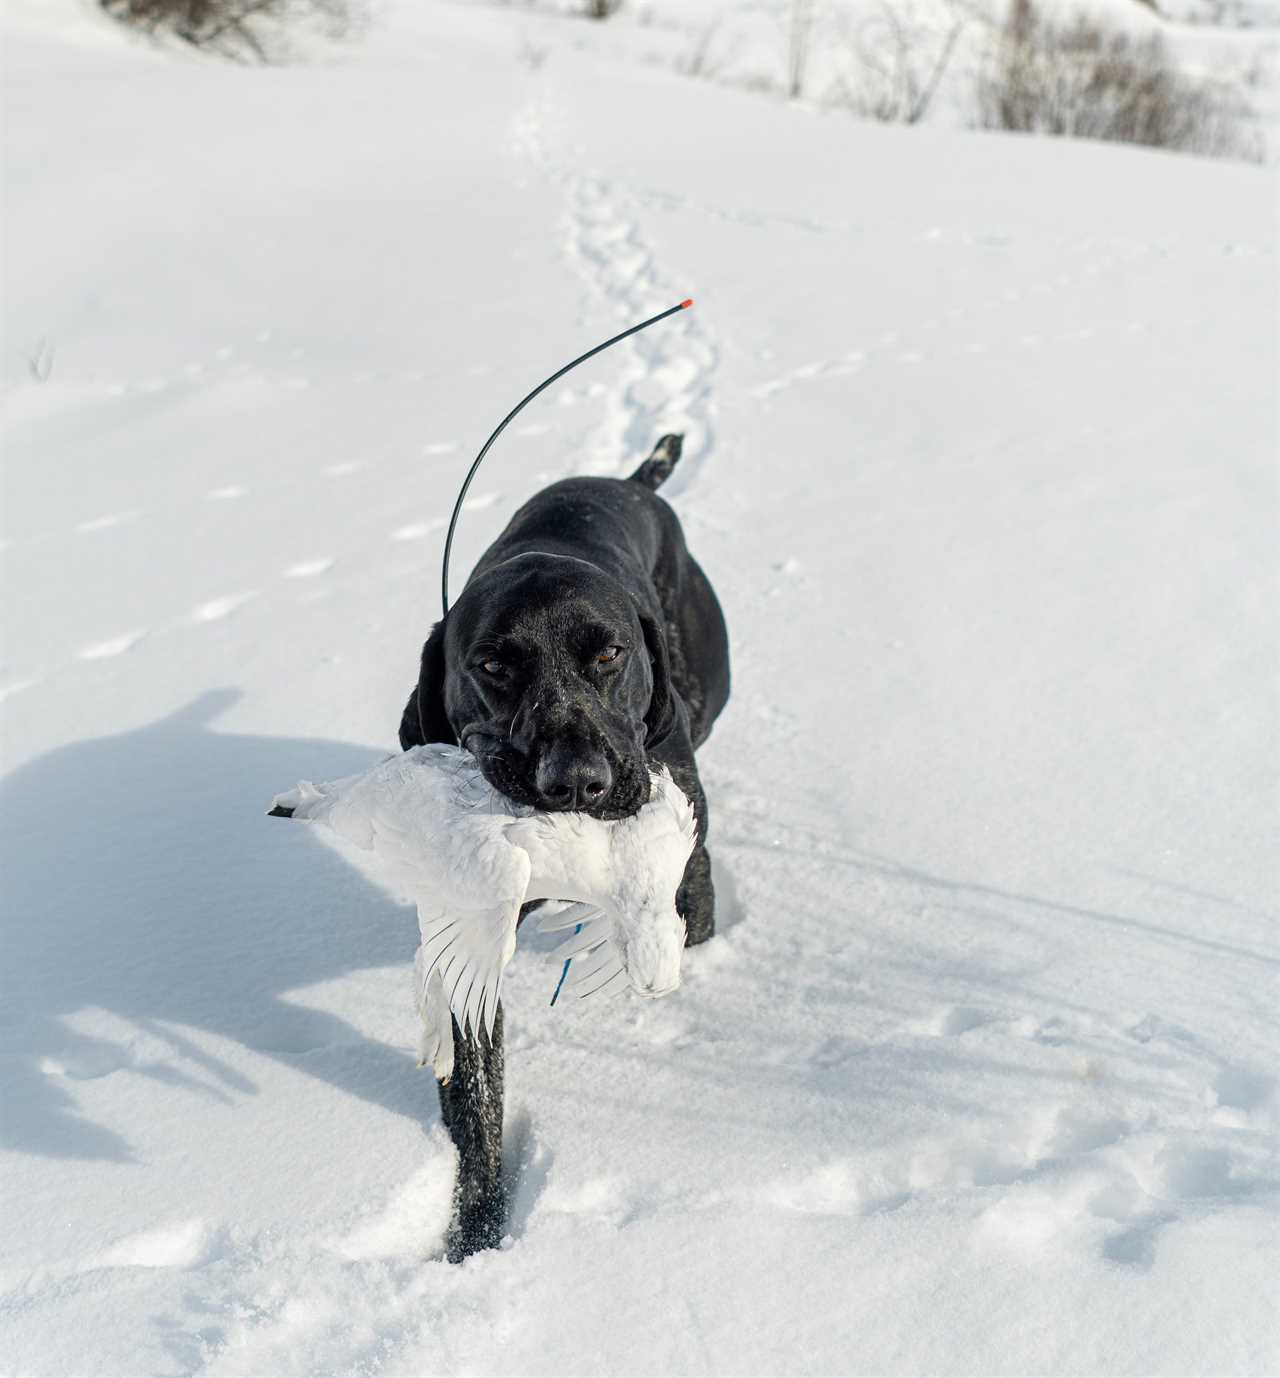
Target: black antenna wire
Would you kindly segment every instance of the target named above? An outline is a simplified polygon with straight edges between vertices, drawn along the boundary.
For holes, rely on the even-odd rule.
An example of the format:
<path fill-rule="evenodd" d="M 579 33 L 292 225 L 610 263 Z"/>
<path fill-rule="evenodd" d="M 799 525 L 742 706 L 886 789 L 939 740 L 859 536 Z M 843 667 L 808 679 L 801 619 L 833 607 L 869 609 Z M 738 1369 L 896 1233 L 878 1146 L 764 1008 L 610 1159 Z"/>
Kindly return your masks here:
<path fill-rule="evenodd" d="M 459 516 L 469 487 L 479 467 L 495 441 L 512 419 L 531 401 L 543 391 L 575 367 L 618 342 L 693 305 L 692 299 L 688 299 L 648 319 L 625 330 L 582 354 L 561 368 L 526 395 L 506 416 L 491 434 L 469 469 L 454 506 L 444 546 L 442 569 L 442 615 L 447 615 L 449 608 L 449 568 L 452 545 Z"/>

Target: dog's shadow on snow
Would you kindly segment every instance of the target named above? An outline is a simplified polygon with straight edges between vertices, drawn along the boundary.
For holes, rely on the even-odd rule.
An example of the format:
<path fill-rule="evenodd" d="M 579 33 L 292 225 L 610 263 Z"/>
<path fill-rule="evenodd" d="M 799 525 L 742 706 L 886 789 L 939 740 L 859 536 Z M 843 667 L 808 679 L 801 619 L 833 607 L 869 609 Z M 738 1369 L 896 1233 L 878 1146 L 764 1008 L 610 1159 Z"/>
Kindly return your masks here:
<path fill-rule="evenodd" d="M 213 721 L 239 698 L 237 690 L 209 691 L 164 720 L 133 731 L 82 740 L 35 759 L 0 783 L 0 802 L 11 847 L 4 864 L 2 931 L 4 1042 L 9 1052 L 0 1140 L 16 1149 L 56 1157 L 132 1160 L 132 1146 L 117 1133 L 87 1118 L 68 1093 L 68 1083 L 113 1074 L 150 1077 L 168 1083 L 175 1093 L 233 1101 L 256 1093 L 252 1079 L 182 1032 L 193 1028 L 246 1047 L 428 1127 L 439 1119 L 432 1077 L 417 1071 L 411 1048 L 416 1025 L 407 972 L 418 936 L 413 912 L 386 899 L 304 829 L 264 816 L 271 796 L 302 778 L 334 778 L 361 771 L 378 759 L 377 749 L 318 739 L 244 736 L 217 731 Z M 404 964 L 403 1045 L 374 1041 L 343 1020 L 285 995 L 359 969 Z M 341 1046 L 341 1057 L 306 1057 L 310 1051 Z M 88 1010 L 93 1032 L 77 1028 L 77 1012 Z"/>

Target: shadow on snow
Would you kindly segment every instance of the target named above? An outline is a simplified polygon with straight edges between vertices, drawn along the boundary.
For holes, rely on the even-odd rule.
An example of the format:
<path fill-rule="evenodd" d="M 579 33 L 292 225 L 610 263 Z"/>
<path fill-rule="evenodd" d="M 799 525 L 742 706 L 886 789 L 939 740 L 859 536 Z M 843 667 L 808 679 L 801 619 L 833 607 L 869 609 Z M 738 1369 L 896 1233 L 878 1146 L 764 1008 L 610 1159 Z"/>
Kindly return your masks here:
<path fill-rule="evenodd" d="M 286 1063 L 393 1112 L 435 1123 L 434 1083 L 416 1072 L 410 1051 L 374 1041 L 332 1014 L 287 1002 L 285 993 L 362 968 L 404 964 L 406 1046 L 414 1023 L 407 974 L 418 933 L 413 912 L 392 903 L 307 833 L 264 816 L 271 795 L 304 777 L 335 778 L 367 768 L 379 753 L 345 743 L 315 739 L 242 736 L 213 731 L 212 722 L 240 697 L 236 690 L 219 690 L 142 729 L 68 744 L 26 764 L 0 784 L 0 813 L 5 837 L 0 1036 L 7 1054 L 0 1140 L 16 1149 L 55 1157 L 133 1160 L 127 1140 L 84 1116 L 64 1087 L 121 1069 L 169 1083 L 177 1091 L 232 1102 L 257 1090 L 250 1078 L 181 1033 L 180 1026 L 201 1029 Z M 84 1009 L 105 1010 L 122 1022 L 121 1034 L 88 1036 L 66 1020 Z M 136 1058 L 131 1048 L 139 1042 L 171 1049 L 174 1063 Z M 358 1056 L 306 1060 L 305 1051 L 338 1044 Z"/>

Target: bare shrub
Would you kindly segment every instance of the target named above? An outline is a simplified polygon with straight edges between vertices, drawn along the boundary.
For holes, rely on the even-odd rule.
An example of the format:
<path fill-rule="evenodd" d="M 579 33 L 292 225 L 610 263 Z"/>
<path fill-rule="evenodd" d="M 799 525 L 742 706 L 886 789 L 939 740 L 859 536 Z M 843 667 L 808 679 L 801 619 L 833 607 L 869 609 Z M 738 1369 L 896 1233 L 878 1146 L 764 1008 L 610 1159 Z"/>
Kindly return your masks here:
<path fill-rule="evenodd" d="M 790 99 L 798 99 L 803 93 L 815 18 L 816 0 L 790 0 L 791 5 L 788 38 L 787 67 L 787 94 Z"/>
<path fill-rule="evenodd" d="M 55 355 L 54 347 L 47 337 L 42 337 L 34 350 L 28 356 L 27 360 L 29 373 L 38 382 L 43 383 L 48 381 L 52 371 Z"/>
<path fill-rule="evenodd" d="M 601 20 L 607 19 L 621 8 L 622 0 L 586 0 L 586 12 L 591 19 Z"/>
<path fill-rule="evenodd" d="M 882 0 L 874 13 L 846 33 L 846 48 L 851 67 L 835 82 L 827 101 L 848 107 L 860 115 L 886 122 L 914 124 L 920 121 L 928 111 L 967 22 L 967 13 L 950 6 L 926 13 L 908 0 Z"/>
<path fill-rule="evenodd" d="M 712 76 L 713 72 L 711 57 L 712 51 L 720 25 L 717 18 L 704 26 L 697 34 L 692 44 L 684 55 L 677 60 L 676 67 L 684 75 L 696 78 Z"/>
<path fill-rule="evenodd" d="M 1220 83 L 1198 80 L 1177 68 L 1160 33 L 1138 37 L 1105 27 L 1095 19 L 1081 16 L 1066 25 L 1043 18 L 1030 0 L 1014 0 L 978 88 L 978 123 L 981 127 L 1117 141 L 1213 155 L 1252 156 L 1239 124 L 1248 112 L 1239 91 Z"/>
<path fill-rule="evenodd" d="M 273 56 L 273 42 L 282 24 L 298 20 L 318 21 L 333 36 L 343 32 L 352 18 L 348 0 L 98 0 L 103 10 L 121 21 L 155 35 L 168 34 L 201 49 L 242 60 L 269 61 Z"/>
<path fill-rule="evenodd" d="M 677 70 L 689 77 L 715 80 L 719 78 L 725 67 L 731 64 L 742 50 L 739 35 L 731 34 L 727 41 L 722 38 L 723 25 L 721 17 L 716 17 L 699 30 L 689 48 L 676 62 Z"/>
<path fill-rule="evenodd" d="M 517 57 L 531 71 L 539 71 L 545 63 L 549 55 L 549 48 L 545 45 L 534 43 L 526 34 L 521 33 L 517 48 Z"/>

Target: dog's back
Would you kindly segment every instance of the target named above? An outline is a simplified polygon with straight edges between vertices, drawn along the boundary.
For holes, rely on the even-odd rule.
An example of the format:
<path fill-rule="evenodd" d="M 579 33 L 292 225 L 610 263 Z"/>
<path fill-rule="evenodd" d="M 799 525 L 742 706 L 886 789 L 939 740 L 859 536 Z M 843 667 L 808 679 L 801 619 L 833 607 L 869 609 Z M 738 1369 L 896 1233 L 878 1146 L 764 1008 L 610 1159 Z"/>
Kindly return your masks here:
<path fill-rule="evenodd" d="M 659 620 L 664 628 L 673 684 L 688 708 L 693 747 L 701 745 L 728 699 L 730 684 L 728 639 L 722 609 L 707 577 L 688 550 L 681 524 L 673 509 L 656 491 L 670 476 L 681 455 L 682 436 L 664 435 L 650 456 L 626 479 L 587 477 L 563 479 L 538 492 L 522 506 L 474 568 L 473 579 L 518 556 L 536 552 L 586 560 L 619 579 L 642 605 L 643 611 Z"/>

